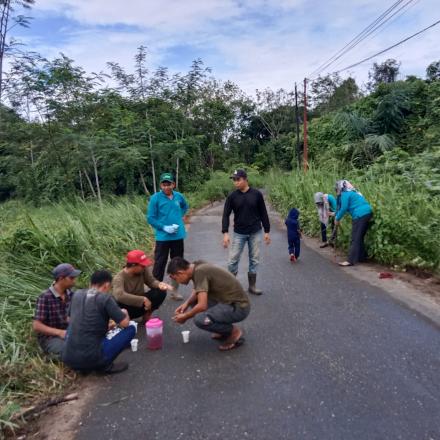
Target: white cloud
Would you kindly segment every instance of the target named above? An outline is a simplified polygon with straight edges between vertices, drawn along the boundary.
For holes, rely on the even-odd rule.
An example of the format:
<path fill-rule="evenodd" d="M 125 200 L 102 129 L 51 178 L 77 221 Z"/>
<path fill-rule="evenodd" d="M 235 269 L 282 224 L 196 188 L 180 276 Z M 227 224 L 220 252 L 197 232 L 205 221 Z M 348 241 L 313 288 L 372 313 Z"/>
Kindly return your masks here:
<path fill-rule="evenodd" d="M 151 50 L 151 62 L 155 65 L 163 64 L 164 58 L 181 46 L 189 47 L 193 59 L 199 53 L 213 70 L 214 75 L 235 81 L 248 92 L 253 92 L 255 88 L 292 88 L 295 81 L 300 81 L 356 35 L 388 7 L 382 0 L 357 0 L 353 3 L 342 0 L 194 0 L 164 0 L 160 2 L 133 0 L 124 3 L 116 0 L 38 0 L 33 10 L 38 14 L 51 17 L 62 16 L 75 20 L 74 32 L 64 33 L 65 43 L 59 43 L 56 38 L 38 45 L 37 49 L 45 55 L 62 51 L 88 70 L 103 70 L 107 61 L 117 61 L 123 66 L 132 67 L 135 49 L 143 43 Z M 432 11 L 437 10 L 437 0 L 424 0 L 417 3 L 403 15 L 397 16 L 375 36 L 371 37 L 329 68 L 330 70 L 342 68 L 369 56 L 428 25 L 433 21 Z M 440 25 L 404 45 L 352 70 L 359 81 L 364 81 L 373 62 L 392 57 L 402 61 L 401 74 L 423 74 L 428 63 L 438 58 L 438 42 L 440 38 Z M 174 64 L 185 70 L 192 60 L 175 54 Z"/>
<path fill-rule="evenodd" d="M 173 31 L 190 28 L 199 28 L 204 26 L 206 20 L 220 20 L 235 17 L 239 12 L 239 7 L 233 0 L 206 0 L 202 1 L 196 0 L 169 0 L 165 2 L 138 0 L 130 0 L 129 4 L 116 0 L 39 0 L 35 8 L 43 10 L 55 11 L 79 22 L 90 25 L 109 25 L 122 24 L 147 28 L 159 28 L 173 26 L 169 31 Z"/>

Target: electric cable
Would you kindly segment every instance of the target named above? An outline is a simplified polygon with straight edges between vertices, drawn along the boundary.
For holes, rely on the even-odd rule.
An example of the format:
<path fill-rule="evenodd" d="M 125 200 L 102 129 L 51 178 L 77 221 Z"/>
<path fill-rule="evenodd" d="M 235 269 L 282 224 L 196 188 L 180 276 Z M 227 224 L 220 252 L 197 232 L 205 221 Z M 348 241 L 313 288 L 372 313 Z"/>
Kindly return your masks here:
<path fill-rule="evenodd" d="M 405 9 L 416 0 L 409 0 L 400 7 L 400 8 L 395 11 L 378 24 L 366 32 L 361 38 L 356 40 L 344 51 L 331 61 L 326 63 L 321 69 L 315 71 L 313 76 L 318 76 L 321 72 L 339 59 L 343 57 L 345 54 L 358 45 L 362 42 L 372 34 L 381 28 L 401 11 L 401 15 L 406 12 Z"/>
<path fill-rule="evenodd" d="M 360 38 L 373 27 L 382 21 L 387 15 L 405 0 L 398 0 L 377 18 L 351 40 L 341 49 L 326 61 L 323 63 L 308 76 L 313 77 L 315 73 L 319 71 L 326 66 L 326 64 L 330 62 L 342 52 L 349 46 Z"/>
<path fill-rule="evenodd" d="M 385 49 L 382 50 L 360 61 L 338 70 L 334 72 L 331 73 L 333 74 L 337 74 L 341 72 L 352 68 L 357 66 L 378 56 L 404 43 L 413 38 L 434 27 L 440 24 L 440 19 L 432 24 L 417 32 Z"/>

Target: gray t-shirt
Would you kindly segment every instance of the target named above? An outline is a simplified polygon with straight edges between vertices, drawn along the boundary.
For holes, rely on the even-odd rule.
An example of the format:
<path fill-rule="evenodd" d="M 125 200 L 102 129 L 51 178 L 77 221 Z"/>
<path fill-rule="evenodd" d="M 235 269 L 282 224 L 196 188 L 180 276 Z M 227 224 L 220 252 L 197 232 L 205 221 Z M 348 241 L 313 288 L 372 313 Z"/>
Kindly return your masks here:
<path fill-rule="evenodd" d="M 113 297 L 109 294 L 100 292 L 95 289 L 84 289 L 76 292 L 72 300 L 68 314 L 70 318 L 65 347 L 62 356 L 62 360 L 73 369 L 93 369 L 102 367 L 106 364 L 102 354 L 101 345 L 108 329 L 109 319 L 113 319 L 116 323 L 120 323 L 125 317 L 125 315 L 116 303 Z"/>

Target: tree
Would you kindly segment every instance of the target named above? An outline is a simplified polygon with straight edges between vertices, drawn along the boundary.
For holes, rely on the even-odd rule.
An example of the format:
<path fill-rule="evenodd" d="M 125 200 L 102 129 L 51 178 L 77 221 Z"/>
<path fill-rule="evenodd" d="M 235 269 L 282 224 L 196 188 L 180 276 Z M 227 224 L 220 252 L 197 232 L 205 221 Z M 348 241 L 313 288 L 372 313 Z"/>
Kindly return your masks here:
<path fill-rule="evenodd" d="M 340 85 L 342 81 L 339 74 L 330 74 L 323 77 L 319 76 L 319 77 L 312 81 L 310 89 L 311 91 L 311 96 L 309 100 L 314 108 L 316 112 L 320 113 L 329 111 L 329 103 L 331 98 L 335 93 L 336 90 Z"/>
<path fill-rule="evenodd" d="M 435 61 L 433 62 L 427 67 L 426 72 L 426 76 L 429 81 L 433 81 L 440 80 L 440 59 L 439 61 Z"/>
<path fill-rule="evenodd" d="M 374 63 L 371 71 L 370 69 L 368 76 L 370 81 L 367 83 L 367 87 L 370 91 L 375 89 L 379 84 L 384 83 L 392 83 L 396 81 L 399 71 L 401 63 L 396 61 L 395 59 L 388 59 L 380 64 Z"/>
<path fill-rule="evenodd" d="M 7 36 L 11 29 L 18 25 L 18 26 L 29 27 L 30 18 L 23 15 L 13 15 L 15 11 L 16 6 L 28 9 L 35 3 L 35 0 L 0 0 L 0 103 L 2 99 L 3 71 L 3 63 L 6 52 L 14 45 L 14 41 L 7 43 Z"/>
<path fill-rule="evenodd" d="M 293 101 L 293 93 L 282 89 L 274 91 L 270 89 L 266 89 L 262 91 L 258 90 L 256 91 L 257 99 L 257 115 L 268 132 L 272 139 L 277 139 L 283 131 L 285 132 L 293 129 L 294 114 Z"/>

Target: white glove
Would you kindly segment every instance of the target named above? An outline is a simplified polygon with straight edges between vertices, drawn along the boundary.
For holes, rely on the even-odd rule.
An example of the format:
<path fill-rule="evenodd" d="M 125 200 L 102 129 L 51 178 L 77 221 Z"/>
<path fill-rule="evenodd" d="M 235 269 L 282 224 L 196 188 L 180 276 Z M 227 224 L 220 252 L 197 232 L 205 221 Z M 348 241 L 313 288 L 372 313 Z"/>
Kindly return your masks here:
<path fill-rule="evenodd" d="M 176 229 L 175 225 L 166 225 L 168 226 L 164 226 L 163 229 L 166 233 L 171 234 L 177 233 L 178 225 Z"/>

